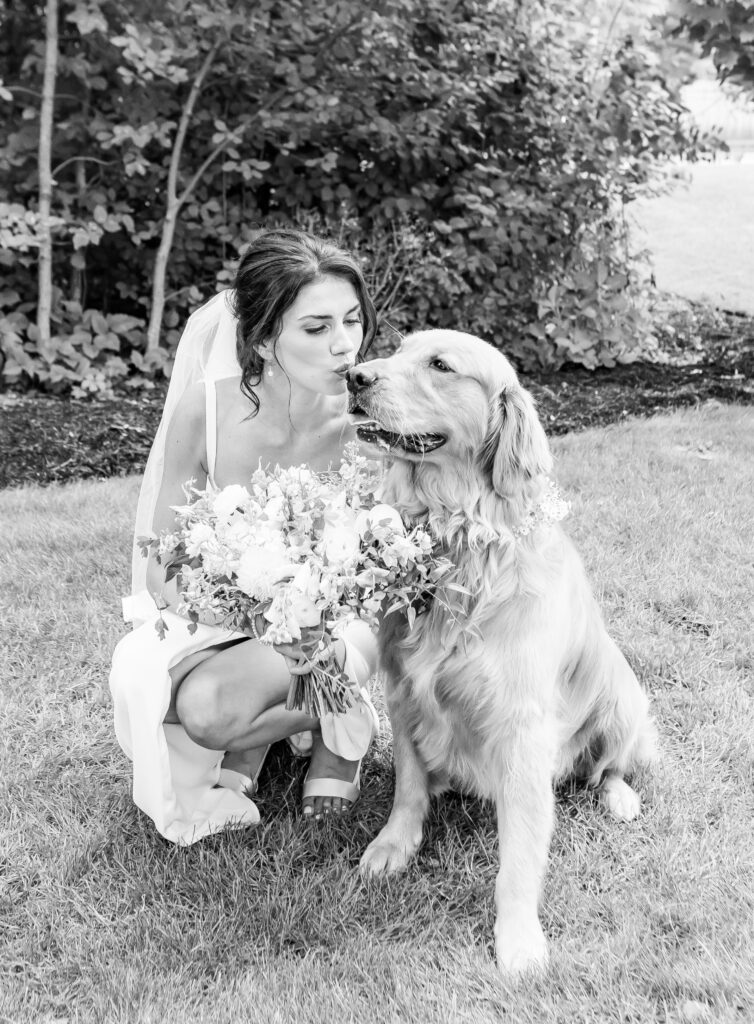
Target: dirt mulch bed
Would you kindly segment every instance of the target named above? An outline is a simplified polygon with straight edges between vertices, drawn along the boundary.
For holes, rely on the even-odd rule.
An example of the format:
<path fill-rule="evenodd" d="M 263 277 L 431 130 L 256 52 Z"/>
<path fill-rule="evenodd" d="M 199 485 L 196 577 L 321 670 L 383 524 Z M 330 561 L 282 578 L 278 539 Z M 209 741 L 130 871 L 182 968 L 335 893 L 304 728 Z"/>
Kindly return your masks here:
<path fill-rule="evenodd" d="M 699 404 L 710 400 L 754 404 L 754 318 L 719 311 L 689 321 L 683 330 L 666 339 L 670 363 L 660 364 L 637 363 L 592 371 L 570 365 L 555 373 L 521 374 L 522 382 L 532 391 L 548 433 L 557 434 L 616 422 L 633 415 L 648 416 L 668 409 Z M 0 393 L 0 487 L 102 478 L 142 472 L 159 419 L 166 385 L 149 390 L 126 391 L 112 399 L 78 400 L 35 393 Z"/>

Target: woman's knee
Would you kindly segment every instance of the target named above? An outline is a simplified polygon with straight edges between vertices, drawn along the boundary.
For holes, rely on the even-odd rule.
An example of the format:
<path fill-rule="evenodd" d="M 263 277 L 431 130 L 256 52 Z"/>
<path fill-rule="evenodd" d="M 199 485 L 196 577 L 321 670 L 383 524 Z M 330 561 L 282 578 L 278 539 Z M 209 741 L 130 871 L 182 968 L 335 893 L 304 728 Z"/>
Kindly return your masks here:
<path fill-rule="evenodd" d="M 198 744 L 213 749 L 224 749 L 228 741 L 228 734 L 232 726 L 232 720 L 222 679 L 204 662 L 198 666 L 185 677 L 177 691 L 175 707 L 178 719 L 190 737 Z"/>

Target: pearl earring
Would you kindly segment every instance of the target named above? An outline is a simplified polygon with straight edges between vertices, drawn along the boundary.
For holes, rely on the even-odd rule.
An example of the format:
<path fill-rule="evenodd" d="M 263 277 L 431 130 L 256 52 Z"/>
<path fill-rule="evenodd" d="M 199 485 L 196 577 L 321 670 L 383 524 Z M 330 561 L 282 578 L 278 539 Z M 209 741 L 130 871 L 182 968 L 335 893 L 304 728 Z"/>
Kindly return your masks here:
<path fill-rule="evenodd" d="M 266 372 L 267 376 L 272 377 L 273 375 L 273 370 L 272 366 L 269 366 Z"/>

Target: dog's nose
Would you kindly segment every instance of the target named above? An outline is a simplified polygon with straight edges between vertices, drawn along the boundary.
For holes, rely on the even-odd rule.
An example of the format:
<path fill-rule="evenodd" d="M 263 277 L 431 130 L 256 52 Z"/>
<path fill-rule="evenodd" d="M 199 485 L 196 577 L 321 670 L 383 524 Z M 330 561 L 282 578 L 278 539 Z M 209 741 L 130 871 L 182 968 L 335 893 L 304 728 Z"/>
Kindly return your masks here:
<path fill-rule="evenodd" d="M 377 380 L 377 374 L 374 369 L 370 369 L 369 364 L 360 364 L 348 370 L 347 379 L 347 387 L 350 392 L 354 394 L 367 388 Z"/>

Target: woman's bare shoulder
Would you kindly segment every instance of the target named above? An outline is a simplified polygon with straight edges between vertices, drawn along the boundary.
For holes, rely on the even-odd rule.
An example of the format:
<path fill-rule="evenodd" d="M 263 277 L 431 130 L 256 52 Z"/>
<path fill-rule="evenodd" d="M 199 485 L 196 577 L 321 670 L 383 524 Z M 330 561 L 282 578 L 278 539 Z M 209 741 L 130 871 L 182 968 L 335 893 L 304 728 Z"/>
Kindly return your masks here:
<path fill-rule="evenodd" d="M 223 377 L 215 382 L 216 392 L 219 404 L 224 404 L 231 401 L 235 402 L 243 400 L 243 393 L 241 390 L 241 375 Z"/>

